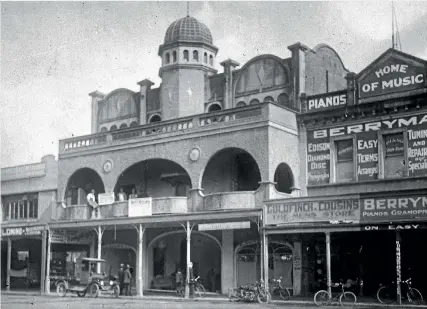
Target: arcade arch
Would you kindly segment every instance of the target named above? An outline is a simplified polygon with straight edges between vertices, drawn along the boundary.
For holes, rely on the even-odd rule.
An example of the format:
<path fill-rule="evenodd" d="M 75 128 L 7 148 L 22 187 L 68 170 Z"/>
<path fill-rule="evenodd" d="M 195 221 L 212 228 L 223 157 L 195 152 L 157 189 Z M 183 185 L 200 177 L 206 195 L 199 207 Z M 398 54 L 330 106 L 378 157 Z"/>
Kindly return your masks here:
<path fill-rule="evenodd" d="M 65 200 L 67 205 L 81 205 L 86 204 L 86 195 L 93 189 L 95 190 L 96 196 L 100 193 L 104 193 L 105 191 L 104 183 L 98 173 L 92 169 L 88 168 L 81 168 L 73 173 L 69 178 L 65 192 L 64 200 Z"/>

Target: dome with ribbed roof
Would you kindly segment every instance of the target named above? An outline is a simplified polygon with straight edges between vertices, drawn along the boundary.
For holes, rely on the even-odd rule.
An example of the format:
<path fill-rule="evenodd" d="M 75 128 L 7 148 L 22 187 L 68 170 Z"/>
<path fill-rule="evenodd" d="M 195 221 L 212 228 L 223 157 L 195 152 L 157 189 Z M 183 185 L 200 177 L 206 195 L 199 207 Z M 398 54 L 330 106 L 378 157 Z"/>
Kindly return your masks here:
<path fill-rule="evenodd" d="M 213 46 L 213 42 L 211 33 L 207 26 L 199 21 L 193 17 L 188 16 L 177 20 L 172 23 L 168 28 L 165 35 L 164 44 L 168 44 L 181 41 L 205 43 Z"/>

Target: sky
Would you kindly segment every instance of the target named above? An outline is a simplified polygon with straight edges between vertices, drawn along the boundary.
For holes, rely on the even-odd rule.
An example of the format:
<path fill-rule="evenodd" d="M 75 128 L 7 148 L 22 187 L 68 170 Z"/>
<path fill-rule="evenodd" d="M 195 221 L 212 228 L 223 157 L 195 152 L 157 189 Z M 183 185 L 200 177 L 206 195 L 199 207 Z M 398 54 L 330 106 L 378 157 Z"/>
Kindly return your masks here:
<path fill-rule="evenodd" d="M 90 134 L 91 112 L 91 99 L 88 94 L 96 90 L 107 94 L 117 88 L 126 88 L 139 91 L 138 81 L 148 78 L 158 87 L 160 83 L 158 72 L 161 60 L 158 54 L 158 46 L 162 44 L 167 27 L 175 20 L 186 16 L 187 7 L 186 2 L 62 2 L 1 2 L 1 90 L 0 96 L 1 134 L 1 167 L 39 162 L 45 154 L 58 154 L 58 140 L 74 136 Z M 216 60 L 216 67 L 221 74 L 223 68 L 218 64 L 229 57 L 242 65 L 259 54 L 273 54 L 283 58 L 290 57 L 289 45 L 300 42 L 311 48 L 321 43 L 326 43 L 335 49 L 341 57 L 346 68 L 357 74 L 391 46 L 391 2 L 354 1 L 338 2 L 212 2 L 190 2 L 190 15 L 207 25 L 212 33 L 214 43 L 219 49 Z M 412 2 L 394 1 L 402 51 L 427 60 L 427 2 Z"/>

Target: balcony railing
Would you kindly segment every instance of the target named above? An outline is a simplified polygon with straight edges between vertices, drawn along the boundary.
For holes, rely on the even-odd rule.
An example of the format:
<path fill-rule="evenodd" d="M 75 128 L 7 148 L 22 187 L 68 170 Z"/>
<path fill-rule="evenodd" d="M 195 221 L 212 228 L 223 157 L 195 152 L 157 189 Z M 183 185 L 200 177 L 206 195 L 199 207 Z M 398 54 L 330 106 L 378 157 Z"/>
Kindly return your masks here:
<path fill-rule="evenodd" d="M 269 103 L 263 103 L 263 104 L 231 109 L 176 119 L 163 121 L 119 130 L 65 139 L 59 142 L 59 153 L 66 153 L 117 144 L 132 139 L 146 139 L 154 136 L 158 136 L 170 134 L 184 134 L 188 132 L 196 131 L 209 126 L 217 125 L 221 126 L 269 119 L 270 115 L 277 115 L 276 111 L 272 113 L 270 109 L 280 110 L 283 113 L 292 114 L 292 112 Z"/>
<path fill-rule="evenodd" d="M 187 197 L 162 197 L 160 198 L 152 198 L 152 215 L 160 214 L 187 213 Z M 91 209 L 86 205 L 72 205 L 61 209 L 57 214 L 55 220 L 88 220 L 91 216 Z M 128 217 L 129 209 L 127 200 L 122 202 L 116 202 L 112 204 L 104 205 L 99 206 L 101 217 L 103 219 L 107 219 L 124 217 Z"/>
<path fill-rule="evenodd" d="M 255 196 L 254 191 L 238 191 L 234 192 L 225 192 L 209 194 L 204 197 L 204 210 L 207 211 L 211 210 L 232 209 L 250 209 L 256 207 Z"/>

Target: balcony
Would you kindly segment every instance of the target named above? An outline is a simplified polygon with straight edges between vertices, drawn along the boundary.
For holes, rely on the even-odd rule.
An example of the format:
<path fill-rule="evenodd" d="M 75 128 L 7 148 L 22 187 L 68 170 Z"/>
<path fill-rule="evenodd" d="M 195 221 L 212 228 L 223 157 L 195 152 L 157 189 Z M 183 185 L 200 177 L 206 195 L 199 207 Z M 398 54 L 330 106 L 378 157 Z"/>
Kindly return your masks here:
<path fill-rule="evenodd" d="M 161 198 L 152 198 L 152 215 L 161 214 L 166 214 L 187 213 L 187 197 L 161 197 Z M 86 205 L 71 205 L 73 206 L 68 206 L 64 209 L 62 208 L 56 216 L 55 220 L 65 220 L 69 221 L 80 220 L 86 220 L 90 219 L 91 215 L 89 207 Z M 128 217 L 128 201 L 116 202 L 112 204 L 104 205 L 100 205 L 100 214 L 103 219 L 120 218 Z"/>
<path fill-rule="evenodd" d="M 253 191 L 239 191 L 235 192 L 227 192 L 217 193 L 205 195 L 203 203 L 204 211 L 216 210 L 231 209 L 252 209 L 256 207 L 255 196 Z"/>
<path fill-rule="evenodd" d="M 176 119 L 163 121 L 119 130 L 65 139 L 59 141 L 59 154 L 65 154 L 78 153 L 85 150 L 98 149 L 126 143 L 130 141 L 144 141 L 157 140 L 168 137 L 175 136 L 179 138 L 186 134 L 207 130 L 205 128 L 222 129 L 229 127 L 262 121 L 272 121 L 283 125 L 295 130 L 297 129 L 295 117 L 295 112 L 271 103 L 261 103 L 261 104 L 225 110 Z"/>

